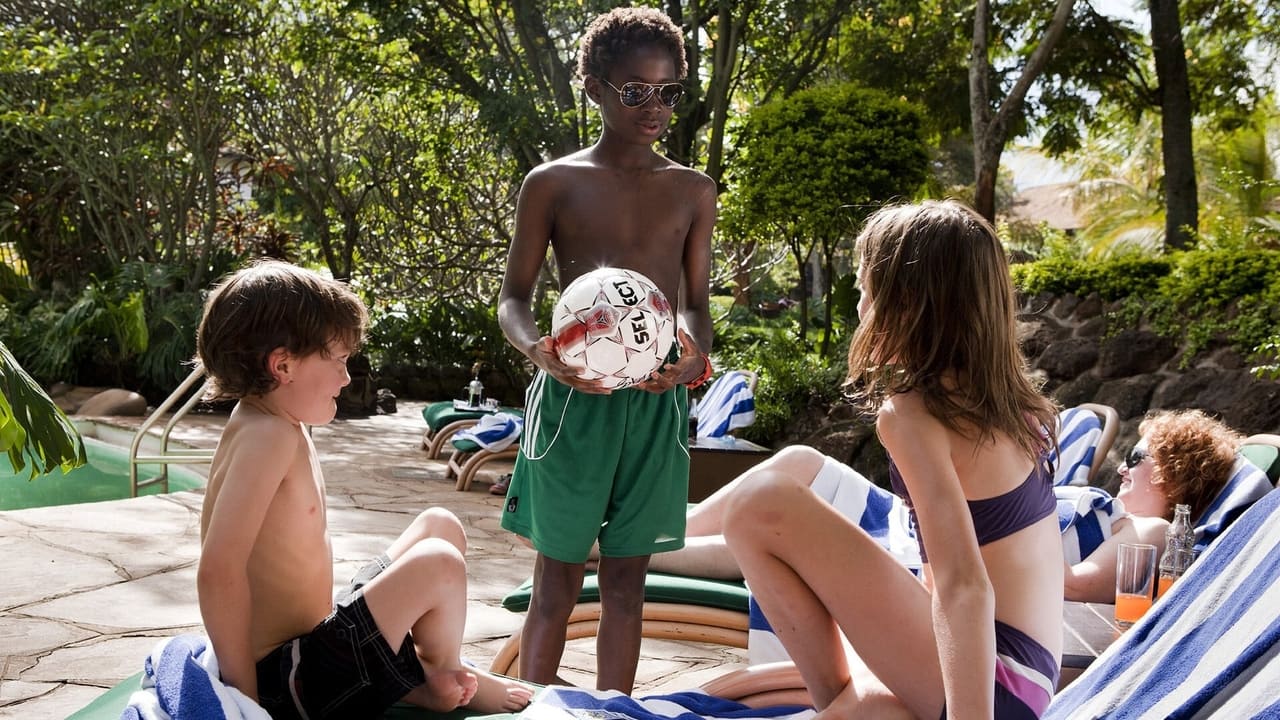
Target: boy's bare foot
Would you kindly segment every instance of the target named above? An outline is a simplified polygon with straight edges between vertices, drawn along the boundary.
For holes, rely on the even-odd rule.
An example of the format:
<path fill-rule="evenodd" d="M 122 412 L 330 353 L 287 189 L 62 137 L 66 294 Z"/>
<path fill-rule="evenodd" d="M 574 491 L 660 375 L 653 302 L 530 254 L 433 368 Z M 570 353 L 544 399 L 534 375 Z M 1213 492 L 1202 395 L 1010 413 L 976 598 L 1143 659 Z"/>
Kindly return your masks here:
<path fill-rule="evenodd" d="M 469 709 L 485 713 L 509 712 L 518 711 L 528 705 L 534 693 L 534 687 L 513 679 L 498 676 L 479 670 L 474 671 L 478 685 L 473 697 L 465 704 Z"/>
<path fill-rule="evenodd" d="M 479 686 L 476 674 L 468 670 L 440 670 L 427 672 L 425 684 L 414 691 L 406 698 L 409 702 L 436 712 L 448 712 L 468 703 L 474 699 Z"/>

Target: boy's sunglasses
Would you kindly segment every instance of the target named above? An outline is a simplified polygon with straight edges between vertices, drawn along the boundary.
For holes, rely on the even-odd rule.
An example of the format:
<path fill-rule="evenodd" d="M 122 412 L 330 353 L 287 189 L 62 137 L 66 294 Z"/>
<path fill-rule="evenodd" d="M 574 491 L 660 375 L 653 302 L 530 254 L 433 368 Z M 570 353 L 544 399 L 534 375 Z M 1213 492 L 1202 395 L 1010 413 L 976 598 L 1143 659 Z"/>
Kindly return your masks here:
<path fill-rule="evenodd" d="M 1135 445 L 1130 450 L 1126 456 L 1124 462 L 1127 469 L 1132 470 L 1151 456 L 1146 447 L 1139 445 Z"/>
<path fill-rule="evenodd" d="M 675 107 L 684 93 L 684 86 L 680 83 L 671 83 L 655 84 L 633 81 L 624 83 L 620 88 L 615 86 L 605 78 L 600 79 L 618 94 L 620 101 L 627 108 L 637 108 L 643 106 L 656 92 L 660 102 L 667 107 Z"/>

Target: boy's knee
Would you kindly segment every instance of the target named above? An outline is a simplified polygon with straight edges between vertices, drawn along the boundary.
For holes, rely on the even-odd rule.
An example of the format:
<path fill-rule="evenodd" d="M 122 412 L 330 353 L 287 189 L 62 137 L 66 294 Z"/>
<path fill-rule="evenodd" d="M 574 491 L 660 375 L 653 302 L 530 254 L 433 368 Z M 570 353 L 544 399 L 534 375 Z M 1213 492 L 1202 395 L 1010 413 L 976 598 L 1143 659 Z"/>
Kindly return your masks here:
<path fill-rule="evenodd" d="M 465 543 L 465 530 L 457 516 L 447 509 L 440 507 L 431 507 L 418 514 L 414 521 L 414 525 L 417 530 L 417 534 L 420 539 L 443 538 L 457 546 L 459 540 Z M 460 547 L 465 551 L 465 545 Z"/>
<path fill-rule="evenodd" d="M 461 580 L 465 582 L 466 574 L 466 563 L 464 555 L 455 545 L 446 540 L 438 538 L 426 538 L 416 543 L 392 566 L 403 572 L 412 572 L 420 576 L 419 581 L 434 583 Z"/>

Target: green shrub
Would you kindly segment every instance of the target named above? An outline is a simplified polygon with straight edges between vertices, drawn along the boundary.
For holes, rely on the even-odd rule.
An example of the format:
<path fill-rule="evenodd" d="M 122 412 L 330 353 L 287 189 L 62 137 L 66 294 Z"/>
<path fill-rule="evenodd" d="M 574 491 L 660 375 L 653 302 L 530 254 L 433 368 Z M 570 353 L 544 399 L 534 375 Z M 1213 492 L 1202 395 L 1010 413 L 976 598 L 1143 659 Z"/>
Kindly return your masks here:
<path fill-rule="evenodd" d="M 1156 332 L 1177 342 L 1184 348 L 1183 364 L 1214 342 L 1225 342 L 1246 356 L 1268 357 L 1266 345 L 1280 329 L 1280 251 L 1233 243 L 1215 248 L 1192 249 L 1154 258 L 1131 254 L 1097 262 L 1078 259 L 1065 252 L 1057 252 L 1039 261 L 1014 266 L 1011 271 L 1015 285 L 1025 293 L 1073 293 L 1082 297 L 1094 293 L 1109 301 L 1121 301 L 1110 315 L 1114 326 L 1132 326 L 1146 320 Z"/>

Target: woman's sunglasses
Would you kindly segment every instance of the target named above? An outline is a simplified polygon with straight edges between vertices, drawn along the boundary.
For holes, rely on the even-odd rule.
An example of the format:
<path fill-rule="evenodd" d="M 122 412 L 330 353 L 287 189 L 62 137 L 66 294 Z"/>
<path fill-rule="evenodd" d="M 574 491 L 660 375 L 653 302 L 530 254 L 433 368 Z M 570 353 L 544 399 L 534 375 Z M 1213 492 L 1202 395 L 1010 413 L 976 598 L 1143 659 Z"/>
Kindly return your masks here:
<path fill-rule="evenodd" d="M 624 83 L 619 89 L 606 79 L 600 78 L 604 83 L 618 93 L 620 101 L 627 108 L 637 108 L 643 106 L 656 92 L 660 102 L 667 107 L 675 107 L 684 93 L 684 86 L 679 83 L 654 84 L 634 81 Z"/>
<path fill-rule="evenodd" d="M 1130 450 L 1126 456 L 1124 462 L 1127 469 L 1132 470 L 1151 456 L 1146 447 L 1139 445 L 1135 445 Z"/>

